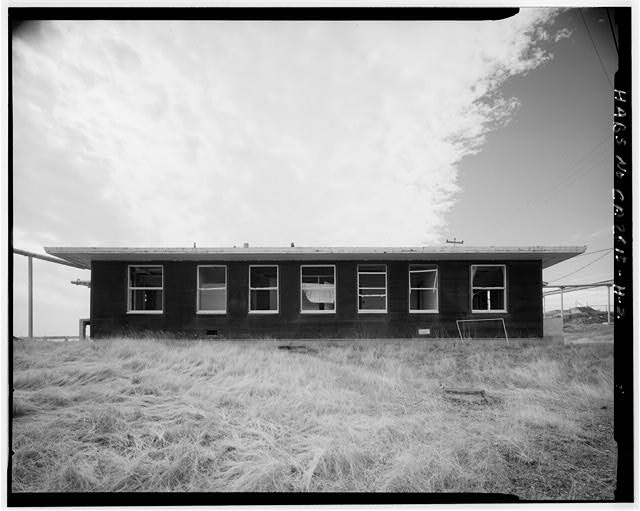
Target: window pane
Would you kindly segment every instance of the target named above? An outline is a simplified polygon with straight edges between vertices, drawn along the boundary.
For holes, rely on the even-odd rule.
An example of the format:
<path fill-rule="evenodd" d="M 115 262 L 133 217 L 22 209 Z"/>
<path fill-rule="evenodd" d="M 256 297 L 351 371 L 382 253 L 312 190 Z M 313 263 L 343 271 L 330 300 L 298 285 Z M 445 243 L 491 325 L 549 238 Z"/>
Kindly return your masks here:
<path fill-rule="evenodd" d="M 199 301 L 200 311 L 226 311 L 226 289 L 208 289 L 199 291 Z"/>
<path fill-rule="evenodd" d="M 359 296 L 359 310 L 386 310 L 386 300 L 384 296 Z"/>
<path fill-rule="evenodd" d="M 250 287 L 258 288 L 261 287 L 277 287 L 277 266 L 269 266 L 265 267 L 252 267 L 250 270 Z"/>
<path fill-rule="evenodd" d="M 359 283 L 360 287 L 380 287 L 384 288 L 386 285 L 386 278 L 385 274 L 359 274 Z"/>
<path fill-rule="evenodd" d="M 335 281 L 334 270 L 334 266 L 308 267 L 303 266 L 301 270 L 302 272 L 302 283 L 308 283 L 333 284 Z"/>
<path fill-rule="evenodd" d="M 437 301 L 437 290 L 411 290 L 410 299 L 410 310 L 437 310 L 438 306 Z"/>
<path fill-rule="evenodd" d="M 472 286 L 475 287 L 504 287 L 504 268 L 501 266 L 480 266 L 472 268 L 473 275 Z"/>
<path fill-rule="evenodd" d="M 370 289 L 360 289 L 359 292 L 360 295 L 385 295 L 386 293 L 386 289 L 384 288 L 374 288 Z"/>
<path fill-rule="evenodd" d="M 428 271 L 419 271 L 421 272 L 410 271 L 410 287 L 415 288 L 435 288 L 437 280 L 437 270 L 434 270 Z M 415 269 L 412 265 L 411 270 Z"/>
<path fill-rule="evenodd" d="M 504 303 L 504 290 L 489 290 L 490 298 L 490 306 L 491 310 L 502 310 L 505 308 Z"/>
<path fill-rule="evenodd" d="M 301 311 L 314 311 L 335 310 L 335 270 L 333 266 L 316 266 L 312 267 L 306 266 L 301 266 Z"/>
<path fill-rule="evenodd" d="M 486 290 L 476 290 L 473 292 L 472 309 L 475 310 L 488 310 L 488 294 Z"/>
<path fill-rule="evenodd" d="M 134 266 L 129 268 L 130 272 L 130 287 L 162 287 L 162 267 L 138 267 Z"/>
<path fill-rule="evenodd" d="M 327 286 L 327 289 L 322 289 L 310 287 L 303 287 L 301 305 L 303 311 L 335 310 L 335 290 L 334 286 Z"/>
<path fill-rule="evenodd" d="M 386 273 L 386 266 L 384 265 L 358 265 L 358 271 L 361 272 L 375 272 Z"/>
<path fill-rule="evenodd" d="M 412 271 L 428 271 L 437 270 L 437 265 L 435 264 L 411 264 L 409 268 L 411 272 Z"/>
<path fill-rule="evenodd" d="M 130 290 L 130 310 L 133 311 L 162 311 L 162 290 Z"/>
<path fill-rule="evenodd" d="M 250 295 L 250 310 L 255 311 L 270 311 L 268 310 L 276 311 L 278 310 L 277 295 L 277 290 L 251 290 Z"/>
<path fill-rule="evenodd" d="M 219 266 L 215 267 L 199 267 L 199 288 L 217 288 L 224 287 L 226 283 L 225 273 L 226 275 L 225 267 Z"/>

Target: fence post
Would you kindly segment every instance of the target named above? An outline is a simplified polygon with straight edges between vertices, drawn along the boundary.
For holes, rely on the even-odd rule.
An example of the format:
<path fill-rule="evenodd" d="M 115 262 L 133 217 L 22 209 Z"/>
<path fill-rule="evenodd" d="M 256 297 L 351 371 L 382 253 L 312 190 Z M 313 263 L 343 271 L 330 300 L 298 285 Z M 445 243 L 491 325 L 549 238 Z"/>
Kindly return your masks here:
<path fill-rule="evenodd" d="M 562 325 L 564 325 L 564 316 L 563 297 L 563 293 L 564 287 L 560 287 L 561 309 L 561 315 Z"/>
<path fill-rule="evenodd" d="M 610 312 L 610 290 L 611 286 L 607 284 L 607 324 L 609 324 L 611 323 Z"/>
<path fill-rule="evenodd" d="M 33 268 L 32 257 L 28 255 L 28 335 L 29 339 L 33 339 Z"/>

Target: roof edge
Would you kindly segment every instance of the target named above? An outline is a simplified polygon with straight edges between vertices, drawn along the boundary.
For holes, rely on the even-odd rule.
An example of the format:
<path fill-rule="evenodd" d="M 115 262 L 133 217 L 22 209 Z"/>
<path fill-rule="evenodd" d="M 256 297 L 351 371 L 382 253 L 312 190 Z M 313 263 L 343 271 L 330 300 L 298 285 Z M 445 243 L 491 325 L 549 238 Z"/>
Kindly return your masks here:
<path fill-rule="evenodd" d="M 395 258 L 401 260 L 410 259 L 414 256 L 432 256 L 441 258 L 451 256 L 459 259 L 463 256 L 476 256 L 475 258 L 489 259 L 494 255 L 498 258 L 514 257 L 529 260 L 542 260 L 543 269 L 586 252 L 586 246 L 469 246 L 436 245 L 438 246 L 417 246 L 411 247 L 403 246 L 351 247 L 259 247 L 136 247 L 126 246 L 114 247 L 87 246 L 43 247 L 46 253 L 82 266 L 89 269 L 93 260 L 151 259 L 159 260 L 163 258 L 193 260 L 200 258 L 214 257 L 219 259 L 227 257 L 233 260 L 250 260 L 262 257 L 290 259 L 301 258 L 317 258 L 343 260 L 349 258 L 373 258 L 381 256 Z"/>

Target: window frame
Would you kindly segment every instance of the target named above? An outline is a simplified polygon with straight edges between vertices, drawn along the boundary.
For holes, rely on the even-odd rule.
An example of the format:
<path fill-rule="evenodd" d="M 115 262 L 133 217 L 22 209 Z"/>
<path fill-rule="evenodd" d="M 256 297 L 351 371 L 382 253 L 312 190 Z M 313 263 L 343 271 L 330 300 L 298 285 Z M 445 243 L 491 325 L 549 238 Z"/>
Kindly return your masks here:
<path fill-rule="evenodd" d="M 507 264 L 471 264 L 470 267 L 469 279 L 470 287 L 470 307 L 471 313 L 485 314 L 502 313 L 508 313 L 507 290 L 508 286 L 507 271 Z M 473 297 L 474 289 L 483 290 L 503 290 L 504 294 L 504 309 L 473 309 Z M 501 267 L 503 271 L 503 286 L 499 287 L 473 286 L 473 269 L 479 267 Z M 488 300 L 488 305 L 490 305 L 490 297 Z"/>
<path fill-rule="evenodd" d="M 211 264 L 203 264 L 201 265 L 197 265 L 196 299 L 196 314 L 203 315 L 223 315 L 227 314 L 228 298 L 228 276 L 227 265 Z M 225 301 L 224 306 L 225 306 L 223 311 L 213 310 L 200 310 L 200 291 L 203 291 L 200 287 L 200 268 L 224 268 L 225 282 L 224 289 Z M 216 290 L 221 288 L 212 288 Z"/>
<path fill-rule="evenodd" d="M 164 265 L 160 264 L 128 264 L 126 277 L 127 281 L 127 288 L 126 292 L 127 296 L 127 310 L 126 314 L 134 314 L 157 315 L 164 314 Z M 159 310 L 131 310 L 131 290 L 161 290 L 161 298 L 162 308 Z M 157 268 L 161 268 L 162 286 L 160 287 L 131 287 L 131 268 Z"/>
<path fill-rule="evenodd" d="M 299 270 L 300 279 L 299 282 L 300 286 L 299 291 L 299 296 L 300 314 L 336 314 L 337 308 L 337 272 L 335 264 L 301 264 Z M 302 286 L 302 273 L 303 269 L 308 267 L 329 267 L 333 268 L 334 286 L 334 308 L 327 310 L 303 310 L 302 305 L 302 297 L 303 293 Z"/>
<path fill-rule="evenodd" d="M 388 314 L 388 268 L 387 264 L 365 263 L 361 264 L 357 264 L 356 271 L 357 276 L 356 305 L 358 314 Z M 379 275 L 383 272 L 360 271 L 360 266 L 380 266 L 384 267 L 385 285 L 385 292 L 384 296 L 385 300 L 385 309 L 360 309 L 360 290 L 361 289 L 360 282 L 360 274 L 370 274 Z M 382 289 L 379 287 L 368 287 L 363 289 Z M 379 295 L 363 295 L 366 296 L 381 296 Z"/>
<path fill-rule="evenodd" d="M 440 302 L 439 298 L 440 282 L 440 273 L 439 265 L 434 263 L 412 263 L 408 265 L 408 309 L 410 314 L 439 314 L 439 308 Z M 432 270 L 411 270 L 412 266 L 434 266 L 436 272 L 435 287 L 430 288 L 414 287 L 411 286 L 411 272 L 423 272 L 434 271 Z M 436 291 L 436 309 L 411 309 L 411 290 L 427 290 Z"/>
<path fill-rule="evenodd" d="M 249 265 L 248 272 L 248 314 L 264 315 L 267 314 L 279 314 L 280 310 L 280 279 L 279 264 L 256 264 L 254 265 Z M 276 310 L 252 310 L 251 305 L 251 290 L 271 290 L 275 289 L 277 298 L 277 306 Z M 257 268 L 260 267 L 276 267 L 276 273 L 277 283 L 276 287 L 260 287 L 256 288 L 251 286 L 251 272 L 252 268 Z"/>

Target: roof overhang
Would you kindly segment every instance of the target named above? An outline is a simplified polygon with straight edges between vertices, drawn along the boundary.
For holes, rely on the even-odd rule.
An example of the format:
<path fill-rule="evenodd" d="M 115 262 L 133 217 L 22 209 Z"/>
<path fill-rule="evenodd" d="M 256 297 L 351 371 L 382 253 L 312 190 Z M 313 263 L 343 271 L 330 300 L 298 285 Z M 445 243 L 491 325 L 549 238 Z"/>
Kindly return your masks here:
<path fill-rule="evenodd" d="M 93 261 L 116 261 L 139 262 L 162 261 L 299 261 L 366 261 L 370 260 L 427 261 L 450 260 L 495 261 L 542 261 L 542 267 L 546 268 L 581 254 L 586 250 L 586 246 L 573 246 L 551 247 L 541 246 L 519 247 L 468 247 L 447 245 L 441 246 L 407 247 L 233 247 L 199 248 L 105 247 L 45 247 L 45 251 L 51 255 L 89 269 Z"/>

